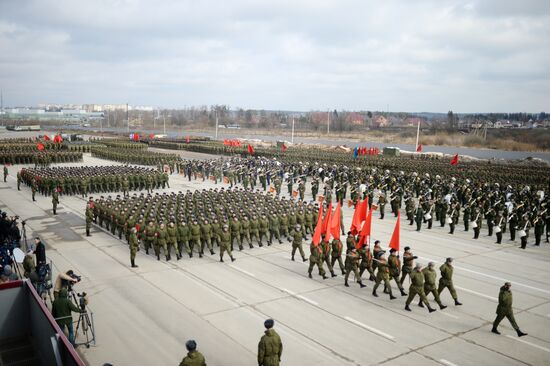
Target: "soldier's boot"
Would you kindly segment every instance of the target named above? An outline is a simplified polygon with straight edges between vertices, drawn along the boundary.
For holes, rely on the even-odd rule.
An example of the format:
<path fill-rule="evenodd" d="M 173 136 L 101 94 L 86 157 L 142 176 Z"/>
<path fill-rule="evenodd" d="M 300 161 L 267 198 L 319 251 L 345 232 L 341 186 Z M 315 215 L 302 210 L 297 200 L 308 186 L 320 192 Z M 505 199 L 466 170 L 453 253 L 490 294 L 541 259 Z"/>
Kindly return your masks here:
<path fill-rule="evenodd" d="M 131 262 L 131 266 L 132 268 L 136 268 L 139 266 L 135 265 L 135 262 L 132 258 Z"/>
<path fill-rule="evenodd" d="M 496 334 L 499 335 L 501 334 L 496 327 L 493 326 L 492 330 L 491 331 L 491 332 Z"/>
<path fill-rule="evenodd" d="M 312 276 L 311 272 L 308 272 L 308 277 L 311 278 L 312 278 Z"/>
<path fill-rule="evenodd" d="M 234 262 L 236 259 L 232 256 L 230 256 L 232 262 Z"/>
<path fill-rule="evenodd" d="M 445 310 L 443 309 L 447 308 L 447 306 L 442 304 L 442 303 L 437 304 L 439 305 L 440 309 L 441 310 Z"/>
<path fill-rule="evenodd" d="M 199 258 L 202 258 L 203 257 L 203 253 L 201 252 L 199 252 Z"/>
<path fill-rule="evenodd" d="M 375 281 L 375 279 L 374 275 L 371 274 L 369 278 L 370 281 Z"/>
<path fill-rule="evenodd" d="M 239 245 L 239 251 L 242 251 L 243 250 L 243 246 L 241 245 Z"/>
<path fill-rule="evenodd" d="M 458 299 L 455 299 L 454 302 L 455 302 L 455 306 L 459 306 L 463 304 L 459 302 Z"/>
<path fill-rule="evenodd" d="M 412 311 L 407 303 L 405 306 L 405 310 L 411 312 Z"/>
<path fill-rule="evenodd" d="M 291 261 L 295 261 L 294 256 L 293 254 L 291 257 Z"/>
<path fill-rule="evenodd" d="M 147 247 L 145 251 L 146 253 L 147 256 L 149 254 L 149 250 Z"/>
<path fill-rule="evenodd" d="M 346 279 L 345 282 L 345 287 L 349 287 L 348 281 Z"/>
<path fill-rule="evenodd" d="M 193 257 L 193 253 L 191 252 L 192 251 L 188 252 L 189 257 L 192 258 Z"/>
<path fill-rule="evenodd" d="M 90 230 L 88 229 L 86 229 L 86 235 L 87 237 L 92 236 L 90 234 Z"/>
<path fill-rule="evenodd" d="M 303 262 L 306 262 L 308 259 L 304 257 L 302 257 Z"/>
<path fill-rule="evenodd" d="M 383 292 L 387 294 L 388 293 L 388 289 L 387 286 L 384 286 L 384 288 Z"/>
<path fill-rule="evenodd" d="M 374 297 L 378 297 L 377 293 L 375 289 L 373 289 L 372 294 Z"/>
<path fill-rule="evenodd" d="M 283 244 L 282 240 L 279 239 L 279 244 Z"/>
<path fill-rule="evenodd" d="M 419 300 L 418 306 L 422 308 L 424 308 L 424 304 L 423 304 L 422 300 Z"/>
<path fill-rule="evenodd" d="M 166 256 L 166 260 L 169 261 L 171 260 L 171 255 L 169 254 L 167 255 Z"/>
<path fill-rule="evenodd" d="M 345 276 L 345 271 L 343 268 L 341 271 L 343 276 L 344 274 Z"/>
<path fill-rule="evenodd" d="M 437 310 L 433 308 L 428 304 L 428 307 L 429 313 L 435 312 Z"/>
<path fill-rule="evenodd" d="M 527 333 L 523 333 L 522 331 L 518 329 L 517 332 L 518 337 L 520 337 L 528 335 Z"/>
<path fill-rule="evenodd" d="M 335 271 L 331 271 L 331 276 L 332 278 L 338 276 L 333 272 Z"/>
<path fill-rule="evenodd" d="M 323 274 L 322 276 L 323 280 L 327 279 L 328 277 L 327 278 L 326 274 Z"/>
<path fill-rule="evenodd" d="M 362 281 L 358 281 L 358 282 L 360 286 L 360 288 L 363 288 L 367 286 L 363 284 Z"/>
<path fill-rule="evenodd" d="M 160 261 L 160 254 L 157 254 L 157 260 Z"/>
<path fill-rule="evenodd" d="M 255 247 L 250 243 L 249 244 L 249 248 L 252 249 Z"/>
<path fill-rule="evenodd" d="M 260 240 L 259 243 L 259 247 L 263 247 L 263 244 Z"/>
<path fill-rule="evenodd" d="M 390 291 L 389 295 L 390 293 L 390 300 L 393 300 L 397 298 L 394 296 L 393 295 L 391 291 Z"/>
<path fill-rule="evenodd" d="M 407 296 L 407 294 L 402 287 L 400 290 L 401 296 Z"/>
<path fill-rule="evenodd" d="M 224 262 L 223 258 L 220 257 L 220 262 L 224 263 L 222 262 Z"/>
<path fill-rule="evenodd" d="M 211 249 L 210 251 L 211 255 L 214 255 L 215 254 L 214 250 Z"/>

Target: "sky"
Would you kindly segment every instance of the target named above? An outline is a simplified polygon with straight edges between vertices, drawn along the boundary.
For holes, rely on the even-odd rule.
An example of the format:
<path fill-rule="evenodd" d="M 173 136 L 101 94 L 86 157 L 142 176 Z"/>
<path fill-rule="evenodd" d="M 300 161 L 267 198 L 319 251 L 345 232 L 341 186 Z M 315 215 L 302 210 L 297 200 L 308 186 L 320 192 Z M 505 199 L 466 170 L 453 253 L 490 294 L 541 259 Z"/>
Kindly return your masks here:
<path fill-rule="evenodd" d="M 234 108 L 307 111 L 312 110 L 383 110 L 413 112 L 531 112 L 550 111 L 550 0 L 480 0 L 476 1 L 432 0 L 276 0 L 154 0 L 0 0 L 0 88 L 3 92 L 4 105 L 17 106 L 45 103 L 125 103 L 174 108 L 221 104 Z"/>

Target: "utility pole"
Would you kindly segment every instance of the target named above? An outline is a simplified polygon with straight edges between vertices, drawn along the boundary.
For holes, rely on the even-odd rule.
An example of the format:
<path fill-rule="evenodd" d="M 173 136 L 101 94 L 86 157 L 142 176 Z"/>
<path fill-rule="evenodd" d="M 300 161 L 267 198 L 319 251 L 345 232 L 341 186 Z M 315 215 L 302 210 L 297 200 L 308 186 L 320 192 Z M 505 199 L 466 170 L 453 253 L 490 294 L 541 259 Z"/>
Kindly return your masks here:
<path fill-rule="evenodd" d="M 216 108 L 216 117 L 215 134 L 215 140 L 219 139 L 218 138 L 218 121 L 219 123 L 218 116 L 218 112 Z"/>
<path fill-rule="evenodd" d="M 104 116 L 101 120 L 100 118 L 100 133 L 104 132 L 103 131 L 103 126 L 102 128 L 103 122 L 104 118 L 105 120 L 105 114 Z"/>
<path fill-rule="evenodd" d="M 128 103 L 126 103 L 126 109 L 127 125 L 127 130 L 128 134 L 130 130 L 129 122 L 130 124 L 129 118 L 129 114 Z"/>
<path fill-rule="evenodd" d="M 292 129 L 291 142 L 293 145 L 294 141 L 294 137 L 295 123 L 295 118 L 293 118 L 292 121 Z"/>
<path fill-rule="evenodd" d="M 327 134 L 331 133 L 330 132 L 330 108 L 327 113 Z"/>
<path fill-rule="evenodd" d="M 163 112 L 163 134 L 166 135 L 166 119 L 165 112 Z"/>
<path fill-rule="evenodd" d="M 415 147 L 416 151 L 418 149 L 419 139 L 420 122 L 420 120 L 419 118 L 417 129 L 416 143 Z"/>

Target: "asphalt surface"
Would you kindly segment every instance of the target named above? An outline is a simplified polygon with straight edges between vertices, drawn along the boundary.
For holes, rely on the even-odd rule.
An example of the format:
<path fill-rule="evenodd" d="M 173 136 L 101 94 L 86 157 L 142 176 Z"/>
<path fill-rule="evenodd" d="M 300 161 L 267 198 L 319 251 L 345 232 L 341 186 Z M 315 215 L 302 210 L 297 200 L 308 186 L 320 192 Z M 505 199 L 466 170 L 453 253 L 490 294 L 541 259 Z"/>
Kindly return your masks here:
<path fill-rule="evenodd" d="M 256 365 L 257 344 L 263 333 L 263 321 L 271 316 L 284 344 L 282 365 L 546 365 L 550 359 L 550 244 L 534 247 L 530 244 L 526 250 L 518 249 L 519 239 L 513 244 L 506 232 L 502 245 L 497 245 L 484 228 L 479 240 L 472 240 L 473 232 L 465 232 L 460 224 L 453 236 L 435 223 L 432 230 L 417 232 L 403 219 L 401 236 L 402 246 L 409 245 L 424 265 L 432 259 L 439 265 L 449 256 L 455 258 L 454 283 L 463 306 L 454 306 L 447 290 L 442 295 L 442 300 L 449 308 L 430 314 L 413 300 L 411 313 L 404 311 L 405 296 L 392 301 L 380 290 L 378 299 L 371 295 L 373 283 L 365 279 L 368 288 L 360 289 L 356 282 L 345 288 L 342 274 L 323 281 L 314 269 L 314 279 L 307 278 L 307 263 L 290 261 L 291 245 L 285 240 L 280 244 L 234 252 L 235 262 L 219 263 L 217 255 L 167 262 L 139 252 L 136 261 L 140 268 L 131 269 L 127 244 L 95 226 L 90 237 L 85 237 L 84 198 L 61 196 L 57 216 L 52 215 L 51 198 L 37 195 L 37 202 L 32 202 L 30 189 L 26 187 L 17 192 L 15 174 L 22 166 L 11 167 L 7 183 L 0 183 L 0 208 L 28 220 L 27 238 L 39 235 L 47 245 L 47 257 L 54 261 L 54 274 L 71 269 L 84 277 L 75 289 L 89 293 L 97 334 L 97 344 L 88 349 L 80 347 L 79 351 L 90 365 L 101 365 L 107 361 L 115 365 L 177 365 L 185 354 L 185 340 L 195 339 L 201 352 L 206 356 L 208 365 Z M 512 281 L 516 321 L 529 336 L 518 338 L 506 319 L 500 325 L 501 336 L 490 333 L 500 286 L 506 281 Z M 373 239 L 380 239 L 384 248 L 389 242 L 396 219 L 387 212 L 385 220 L 379 220 L 377 212 L 373 221 Z M 214 187 L 213 182 L 189 181 L 178 175 L 171 175 L 169 191 L 190 190 Z M 97 165 L 114 163 L 93 158 L 86 153 L 84 163 L 65 165 Z M 350 225 L 352 210 L 344 207 L 345 227 Z M 394 294 L 399 295 L 394 283 Z"/>

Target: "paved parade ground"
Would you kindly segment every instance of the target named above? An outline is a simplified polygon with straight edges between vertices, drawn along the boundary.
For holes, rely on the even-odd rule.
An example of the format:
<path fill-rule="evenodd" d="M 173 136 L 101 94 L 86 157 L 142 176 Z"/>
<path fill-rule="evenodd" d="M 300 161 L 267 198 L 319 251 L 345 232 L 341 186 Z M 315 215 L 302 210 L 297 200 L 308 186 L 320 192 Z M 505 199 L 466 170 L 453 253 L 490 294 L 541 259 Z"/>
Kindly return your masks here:
<path fill-rule="evenodd" d="M 324 280 L 314 271 L 313 279 L 307 278 L 307 263 L 290 261 L 291 244 L 285 240 L 281 244 L 234 251 L 235 262 L 220 263 L 218 255 L 190 258 L 184 254 L 183 260 L 166 262 L 140 251 L 136 259 L 139 268 L 131 269 L 127 244 L 94 225 L 91 237 L 85 237 L 84 198 L 61 196 L 57 216 L 52 215 L 51 197 L 36 195 L 38 202 L 32 203 L 30 189 L 24 186 L 17 192 L 15 173 L 24 166 L 11 166 L 7 183 L 0 183 L 0 208 L 27 221 L 27 237 L 40 236 L 47 246 L 47 257 L 54 262 L 54 274 L 71 269 L 84 277 L 75 290 L 88 292 L 97 330 L 97 345 L 87 349 L 80 347 L 79 352 L 90 365 L 101 365 L 107 361 L 115 365 L 177 365 L 185 354 L 185 340 L 195 339 L 209 366 L 222 365 L 256 365 L 257 344 L 264 331 L 263 321 L 271 316 L 284 344 L 282 365 L 491 365 L 550 365 L 550 245 L 545 243 L 538 248 L 532 246 L 533 238 L 526 250 L 518 249 L 519 239 L 510 243 L 508 233 L 504 234 L 503 245 L 497 245 L 484 228 L 479 240 L 472 240 L 473 232 L 463 232 L 462 219 L 453 236 L 435 222 L 432 230 L 423 229 L 420 233 L 403 218 L 401 228 L 401 247 L 410 246 L 422 265 L 435 260 L 437 269 L 447 257 L 454 257 L 454 283 L 463 306 L 455 306 L 447 289 L 442 294 L 442 301 L 449 307 L 430 314 L 413 300 L 411 313 L 404 311 L 405 300 L 393 286 L 397 299 L 392 301 L 380 290 L 378 299 L 372 296 L 373 282 L 366 280 L 363 290 L 353 281 L 347 289 L 342 275 Z M 506 280 L 512 282 L 515 316 L 520 327 L 529 336 L 518 338 L 506 319 L 500 325 L 501 336 L 491 333 L 500 288 Z M 396 219 L 388 211 L 383 221 L 376 212 L 373 221 L 373 238 L 381 241 L 383 249 L 387 247 Z M 175 173 L 170 178 L 170 191 L 194 190 L 221 186 L 208 181 L 188 181 Z M 85 153 L 84 163 L 62 165 L 117 165 L 111 161 L 96 159 Z M 351 222 L 352 209 L 344 207 L 344 220 L 346 231 Z M 181 152 L 187 158 L 204 158 L 208 155 Z M 304 242 L 304 249 L 309 252 L 309 242 Z M 311 199 L 309 185 L 305 199 Z"/>

